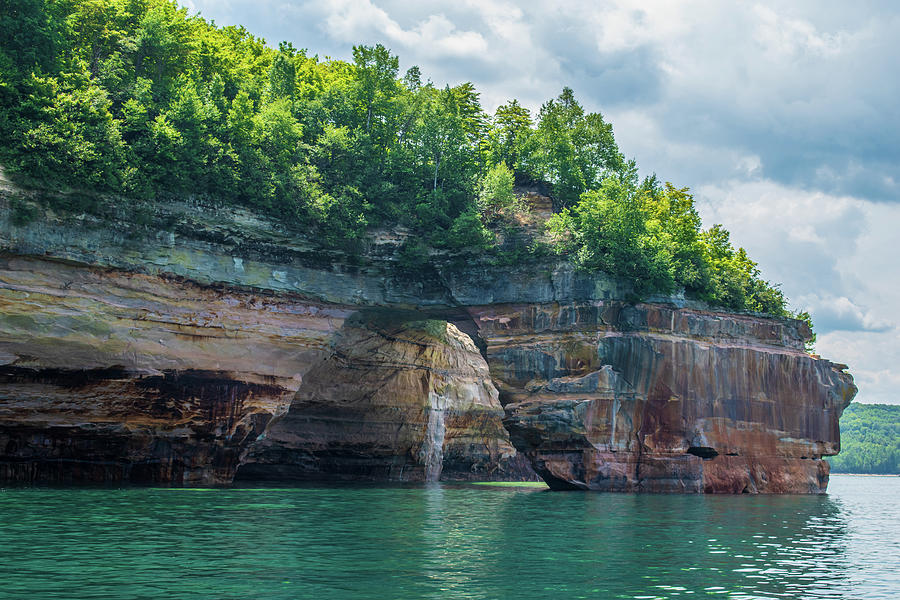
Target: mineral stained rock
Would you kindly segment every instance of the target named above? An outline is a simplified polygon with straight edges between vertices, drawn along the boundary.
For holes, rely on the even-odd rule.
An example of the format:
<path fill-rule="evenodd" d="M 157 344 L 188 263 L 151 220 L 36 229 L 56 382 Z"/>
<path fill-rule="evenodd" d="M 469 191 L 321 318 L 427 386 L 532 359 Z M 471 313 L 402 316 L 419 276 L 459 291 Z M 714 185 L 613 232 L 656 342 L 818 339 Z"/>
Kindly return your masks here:
<path fill-rule="evenodd" d="M 705 493 L 819 493 L 826 489 L 829 467 L 822 457 L 839 451 L 838 417 L 857 391 L 844 366 L 812 357 L 802 350 L 799 323 L 654 305 L 628 305 L 614 302 L 598 304 L 492 307 L 471 310 L 487 343 L 490 367 L 506 405 L 505 424 L 516 447 L 527 455 L 538 474 L 554 489 Z"/>
<path fill-rule="evenodd" d="M 160 207 L 151 226 L 114 226 L 96 217 L 46 214 L 30 225 L 14 224 L 0 184 L 0 481 L 121 481 L 190 484 L 229 483 L 235 478 L 430 480 L 529 478 L 531 466 L 552 488 L 627 491 L 816 493 L 825 490 L 829 471 L 822 457 L 839 451 L 838 418 L 856 391 L 843 366 L 808 355 L 802 347 L 809 332 L 800 321 L 715 312 L 674 295 L 634 305 L 627 282 L 579 272 L 563 261 L 496 267 L 482 261 L 433 263 L 416 271 L 396 265 L 406 232 L 377 232 L 358 256 L 326 251 L 249 212 L 176 202 Z"/>
<path fill-rule="evenodd" d="M 285 412 L 304 372 L 325 355 L 329 338 L 349 313 L 335 307 L 236 291 L 224 292 L 164 278 L 21 257 L 0 257 L 0 479 L 19 481 L 105 481 L 219 483 L 231 481 L 241 451 L 262 432 L 271 416 Z"/>
<path fill-rule="evenodd" d="M 308 371 L 287 413 L 269 425 L 265 436 L 251 446 L 237 474 L 240 479 L 331 479 L 416 481 L 514 478 L 532 475 L 531 469 L 515 464 L 516 453 L 501 423 L 503 412 L 486 363 L 469 336 L 443 320 L 422 320 L 389 311 L 355 314 L 336 335 L 333 354 Z"/>

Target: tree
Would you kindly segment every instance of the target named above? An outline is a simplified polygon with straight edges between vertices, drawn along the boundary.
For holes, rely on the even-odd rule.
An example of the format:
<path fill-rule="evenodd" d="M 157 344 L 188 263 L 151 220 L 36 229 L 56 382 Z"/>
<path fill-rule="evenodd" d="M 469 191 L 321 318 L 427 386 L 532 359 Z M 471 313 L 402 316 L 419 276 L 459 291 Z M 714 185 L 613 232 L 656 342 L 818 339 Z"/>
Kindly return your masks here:
<path fill-rule="evenodd" d="M 399 67 L 399 59 L 391 54 L 383 45 L 379 44 L 373 47 L 367 46 L 353 46 L 353 61 L 355 66 L 356 86 L 356 94 L 359 102 L 364 112 L 365 125 L 364 129 L 366 133 L 372 133 L 373 124 L 377 121 L 379 116 L 384 117 L 387 112 L 387 105 L 396 93 L 396 80 Z"/>
<path fill-rule="evenodd" d="M 480 95 L 469 81 L 449 89 L 454 97 L 456 114 L 466 135 L 468 143 L 471 148 L 476 148 L 483 142 L 488 125 L 488 120 L 480 105 Z"/>
<path fill-rule="evenodd" d="M 96 78 L 105 59 L 119 50 L 127 34 L 120 26 L 124 16 L 122 12 L 122 3 L 103 0 L 83 0 L 74 4 L 74 10 L 65 20 L 74 38 L 73 47 L 76 51 L 75 55 L 86 62 L 91 77 Z"/>
<path fill-rule="evenodd" d="M 26 99 L 19 111 L 26 118 L 19 124 L 22 128 L 18 166 L 33 177 L 47 177 L 69 184 L 85 184 L 103 189 L 119 189 L 123 182 L 124 173 L 123 154 L 124 148 L 118 123 L 110 112 L 110 104 L 104 90 L 89 83 L 85 73 L 73 73 L 61 80 L 31 74 L 23 84 Z"/>
<path fill-rule="evenodd" d="M 599 113 L 585 114 L 570 88 L 566 87 L 557 99 L 549 101 L 542 106 L 531 152 L 525 160 L 525 170 L 536 178 L 551 184 L 554 196 L 565 206 L 572 205 L 584 191 L 600 187 L 602 179 L 612 174 L 626 175 L 628 166 L 615 143 L 611 128 Z"/>
<path fill-rule="evenodd" d="M 645 216 L 641 209 L 641 203 L 633 188 L 616 177 L 610 176 L 603 180 L 599 189 L 584 193 L 578 203 L 571 208 L 567 208 L 550 219 L 548 226 L 557 237 L 559 251 L 573 254 L 576 262 L 581 268 L 600 271 L 629 279 L 633 282 L 638 293 L 653 291 L 665 291 L 672 278 L 668 256 L 658 251 L 652 254 L 648 251 L 648 243 Z"/>
<path fill-rule="evenodd" d="M 702 297 L 714 304 L 738 310 L 742 309 L 788 317 L 784 295 L 775 285 L 762 280 L 756 263 L 751 260 L 743 248 L 736 250 L 731 246 L 729 233 L 719 224 L 700 234 L 700 242 L 704 258 L 709 266 L 709 287 Z"/>
<path fill-rule="evenodd" d="M 420 126 L 417 133 L 424 160 L 433 170 L 432 177 L 432 191 L 437 192 L 441 174 L 444 180 L 453 175 L 454 168 L 465 162 L 464 158 L 467 154 L 468 141 L 465 128 L 460 114 L 457 96 L 448 85 L 443 91 L 429 90 L 429 98 L 424 109 Z"/>
<path fill-rule="evenodd" d="M 532 123 L 529 111 L 521 105 L 514 99 L 498 107 L 492 121 L 488 145 L 489 163 L 495 165 L 504 163 L 510 167 L 517 175 L 521 176 L 525 174 L 524 168 L 521 162 L 521 156 L 528 152 L 526 145 L 532 132 Z"/>
<path fill-rule="evenodd" d="M 45 73 L 51 71 L 57 58 L 57 49 L 60 43 L 60 21 L 56 16 L 53 4 L 43 0 L 0 0 L 0 73 L 15 71 L 23 76 L 37 69 Z"/>
<path fill-rule="evenodd" d="M 282 42 L 279 46 L 279 51 L 274 57 L 269 72 L 269 93 L 274 99 L 283 98 L 293 99 L 296 85 L 296 66 L 294 61 L 295 51 L 292 45 L 286 42 Z"/>
<path fill-rule="evenodd" d="M 665 259 L 671 263 L 672 278 L 666 285 L 667 290 L 674 290 L 678 285 L 691 292 L 701 293 L 705 290 L 704 284 L 707 279 L 707 266 L 703 258 L 703 251 L 700 241 L 701 220 L 694 206 L 693 199 L 687 188 L 675 188 L 670 182 L 661 188 L 656 185 L 655 180 L 647 179 L 638 191 L 646 221 L 646 228 L 650 247 L 666 254 Z"/>
<path fill-rule="evenodd" d="M 161 100 L 168 94 L 177 77 L 186 71 L 191 59 L 191 26 L 187 19 L 186 9 L 178 9 L 173 3 L 161 1 L 150 2 L 146 11 L 141 17 L 132 39 L 134 68 L 136 75 L 145 77 L 153 83 L 154 96 Z"/>

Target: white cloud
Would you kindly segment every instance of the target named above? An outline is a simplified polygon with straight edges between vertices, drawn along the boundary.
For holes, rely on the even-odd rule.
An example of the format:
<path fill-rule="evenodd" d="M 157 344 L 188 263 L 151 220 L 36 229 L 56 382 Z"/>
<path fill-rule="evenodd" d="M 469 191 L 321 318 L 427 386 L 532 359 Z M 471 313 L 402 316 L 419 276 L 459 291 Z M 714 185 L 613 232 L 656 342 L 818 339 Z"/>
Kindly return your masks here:
<path fill-rule="evenodd" d="M 849 37 L 847 33 L 826 34 L 820 33 L 813 24 L 805 20 L 781 16 L 770 7 L 755 5 L 752 10 L 758 18 L 755 30 L 755 40 L 776 59 L 785 60 L 796 59 L 806 54 L 828 56 L 840 53 Z"/>
<path fill-rule="evenodd" d="M 794 306 L 802 307 L 815 316 L 816 328 L 820 331 L 856 331 L 885 332 L 895 327 L 892 323 L 880 317 L 873 311 L 857 304 L 845 296 L 837 296 L 829 295 L 823 296 L 813 293 L 795 297 L 793 302 Z"/>
<path fill-rule="evenodd" d="M 721 223 L 731 232 L 733 244 L 746 248 L 754 260 L 758 261 L 765 277 L 783 285 L 790 298 L 813 294 L 817 297 L 854 297 L 858 282 L 851 272 L 846 272 L 839 267 L 843 257 L 854 254 L 860 237 L 867 227 L 866 202 L 851 197 L 836 196 L 785 186 L 769 180 L 749 180 L 733 179 L 700 186 L 696 191 L 698 208 L 705 224 Z"/>
<path fill-rule="evenodd" d="M 533 46 L 533 42 L 530 38 L 530 29 L 523 19 L 524 13 L 517 5 L 506 2 L 495 2 L 479 0 L 466 0 L 462 3 L 467 9 L 478 15 L 499 40 L 507 42 L 517 42 L 522 46 L 526 48 Z"/>
<path fill-rule="evenodd" d="M 674 2 L 663 0 L 653 0 L 638 3 L 625 0 L 620 0 L 615 2 L 607 3 L 603 10 L 598 10 L 595 4 L 584 2 L 569 13 L 580 14 L 591 21 L 591 25 L 597 32 L 597 52 L 618 52 L 632 50 L 650 44 L 658 44 L 660 40 L 670 40 L 679 37 L 691 28 L 690 13 L 704 2 Z"/>
<path fill-rule="evenodd" d="M 389 45 L 394 44 L 406 48 L 415 48 L 426 57 L 449 56 L 459 58 L 483 56 L 488 49 L 486 40 L 478 32 L 461 30 L 443 14 L 433 14 L 416 24 L 413 28 L 405 29 L 386 12 L 368 0 L 330 0 L 319 5 L 319 9 L 324 13 L 323 31 L 330 37 L 352 45 L 371 38 L 380 38 Z"/>
<path fill-rule="evenodd" d="M 856 401 L 867 403 L 900 404 L 900 398 L 896 392 L 900 387 L 900 372 L 896 367 L 900 359 L 900 349 L 895 345 L 884 344 L 884 336 L 896 337 L 896 330 L 886 334 L 838 331 L 818 336 L 816 351 L 836 362 L 847 364 L 859 389 Z"/>

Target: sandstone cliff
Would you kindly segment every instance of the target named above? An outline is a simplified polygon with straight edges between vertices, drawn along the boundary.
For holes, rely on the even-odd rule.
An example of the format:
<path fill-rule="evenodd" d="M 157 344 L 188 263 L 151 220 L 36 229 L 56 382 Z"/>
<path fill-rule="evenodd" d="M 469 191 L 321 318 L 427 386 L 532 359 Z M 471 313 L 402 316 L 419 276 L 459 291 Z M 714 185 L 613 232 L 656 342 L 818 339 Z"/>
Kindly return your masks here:
<path fill-rule="evenodd" d="M 822 457 L 839 451 L 838 417 L 857 391 L 842 366 L 814 358 L 803 351 L 790 323 L 658 305 L 631 305 L 609 302 L 601 304 L 503 307 L 473 310 L 487 344 L 492 372 L 506 403 L 506 425 L 515 446 L 529 457 L 538 473 L 552 488 L 615 491 L 797 493 L 821 492 L 827 484 L 828 466 Z"/>
<path fill-rule="evenodd" d="M 114 228 L 87 215 L 46 216 L 26 226 L 13 225 L 5 199 L 0 203 L 0 479 L 16 481 L 147 481 L 185 483 L 227 483 L 235 477 L 414 479 L 528 478 L 526 459 L 552 487 L 613 490 L 716 492 L 818 492 L 827 485 L 827 465 L 820 458 L 839 450 L 838 418 L 856 389 L 842 367 L 803 352 L 804 325 L 796 321 L 717 313 L 672 297 L 637 305 L 625 302 L 628 284 L 577 272 L 563 261 L 498 269 L 482 262 L 442 263 L 413 272 L 396 265 L 403 232 L 379 233 L 360 256 L 325 252 L 252 214 L 172 202 L 148 227 Z"/>
<path fill-rule="evenodd" d="M 237 476 L 250 479 L 328 479 L 424 481 L 518 477 L 523 471 L 511 460 L 516 454 L 501 423 L 503 413 L 485 361 L 471 339 L 453 325 L 441 320 L 414 320 L 417 316 L 389 311 L 359 313 L 335 335 L 333 354 L 309 370 L 287 413 L 268 428 L 264 437 L 251 445 Z"/>

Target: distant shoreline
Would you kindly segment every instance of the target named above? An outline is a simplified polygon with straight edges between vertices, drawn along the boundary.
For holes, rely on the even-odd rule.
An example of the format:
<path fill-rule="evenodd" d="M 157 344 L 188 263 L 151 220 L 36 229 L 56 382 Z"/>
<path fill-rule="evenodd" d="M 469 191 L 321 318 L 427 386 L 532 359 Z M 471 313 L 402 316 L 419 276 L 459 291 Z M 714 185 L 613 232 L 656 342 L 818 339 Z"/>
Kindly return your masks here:
<path fill-rule="evenodd" d="M 838 475 L 844 475 L 858 477 L 900 477 L 900 474 L 883 474 L 861 473 L 845 473 L 841 472 L 837 473 L 833 472 L 829 475 L 833 476 Z"/>

